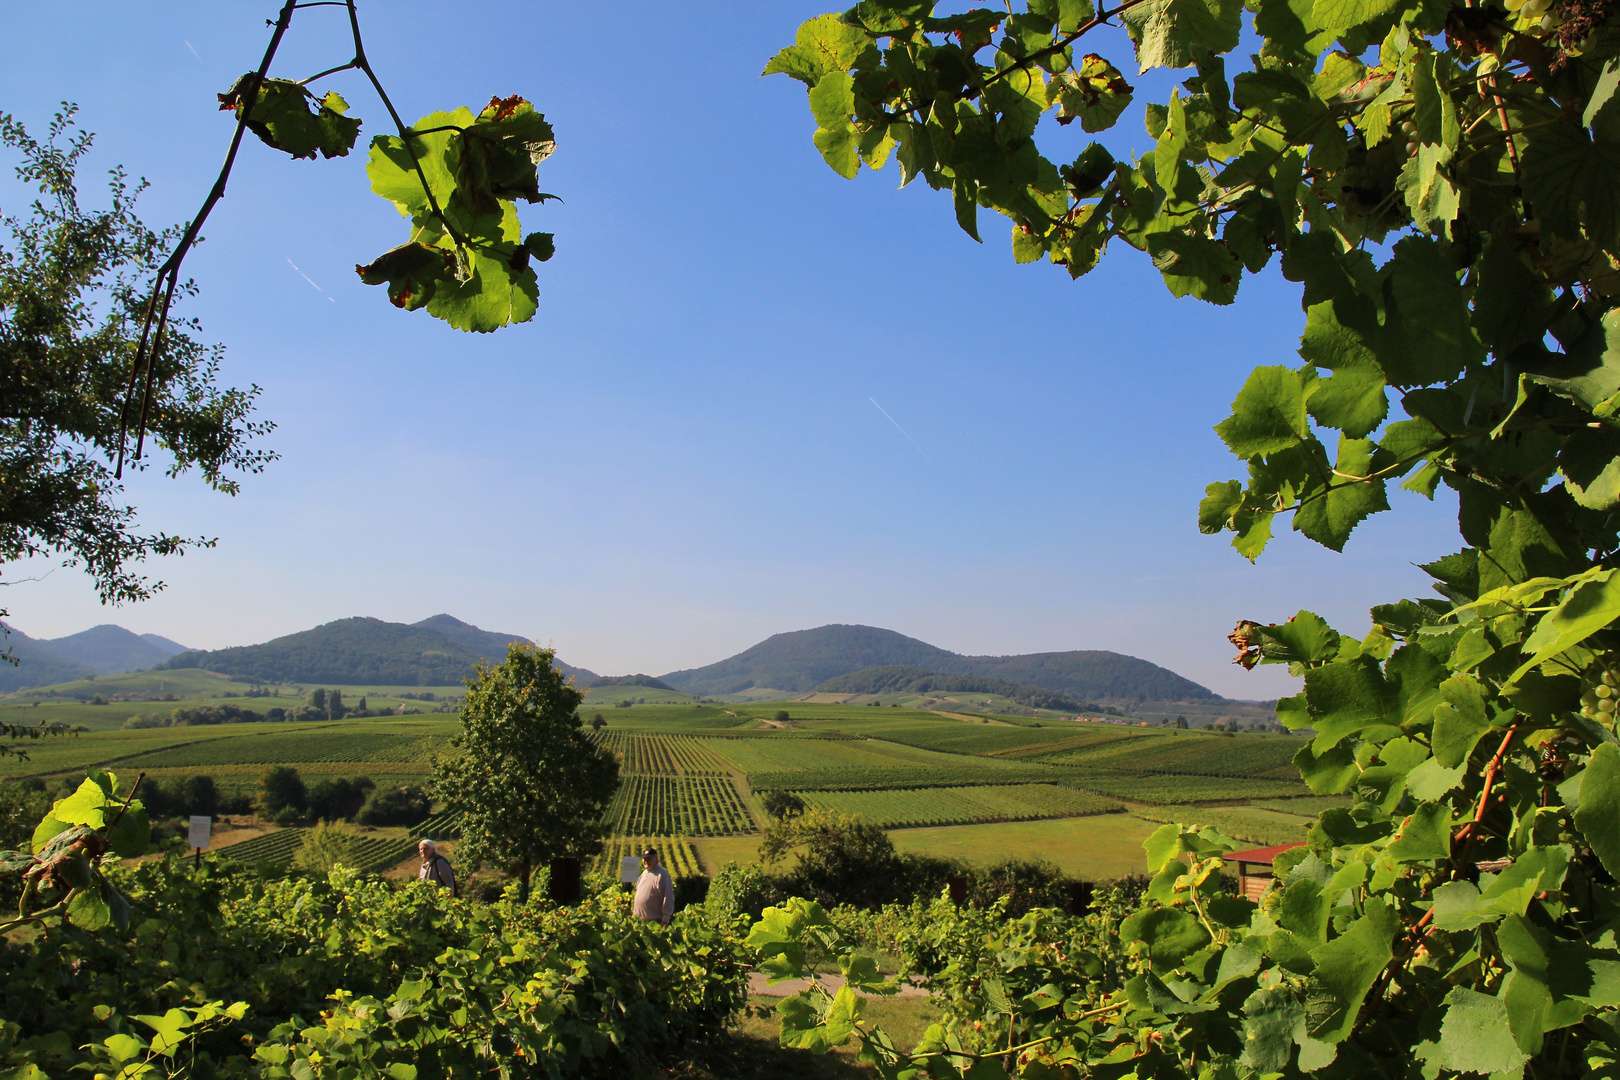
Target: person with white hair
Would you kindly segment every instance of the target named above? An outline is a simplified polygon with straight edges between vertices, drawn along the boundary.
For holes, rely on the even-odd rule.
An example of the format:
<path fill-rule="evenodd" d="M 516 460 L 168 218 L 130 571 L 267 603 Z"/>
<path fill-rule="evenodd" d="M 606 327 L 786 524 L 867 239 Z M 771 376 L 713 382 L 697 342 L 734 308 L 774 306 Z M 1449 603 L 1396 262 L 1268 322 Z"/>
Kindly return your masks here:
<path fill-rule="evenodd" d="M 435 843 L 429 839 L 421 839 L 418 848 L 421 865 L 419 872 L 419 880 L 433 883 L 451 890 L 454 897 L 459 895 L 458 889 L 453 870 L 447 858 L 438 853 Z"/>

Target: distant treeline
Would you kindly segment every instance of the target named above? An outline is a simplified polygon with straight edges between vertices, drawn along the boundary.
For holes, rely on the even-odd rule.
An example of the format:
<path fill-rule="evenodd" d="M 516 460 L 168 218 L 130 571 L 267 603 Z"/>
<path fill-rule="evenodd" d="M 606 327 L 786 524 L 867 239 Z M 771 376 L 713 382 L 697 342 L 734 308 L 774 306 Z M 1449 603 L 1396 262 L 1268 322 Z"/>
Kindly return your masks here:
<path fill-rule="evenodd" d="M 638 686 L 674 692 L 674 688 L 654 677 L 643 674 L 636 674 L 624 676 L 600 676 L 589 683 L 590 688 L 595 688 L 613 686 Z"/>
<path fill-rule="evenodd" d="M 266 722 L 307 722 L 390 715 L 398 715 L 393 709 L 369 709 L 365 695 L 360 696 L 355 706 L 346 705 L 341 690 L 317 688 L 311 692 L 306 702 L 286 708 L 276 707 L 262 713 L 230 703 L 215 704 L 175 709 L 168 713 L 147 713 L 129 717 L 122 726 L 127 729 L 140 729 L 185 726 L 207 726 L 235 723 Z M 424 694 L 425 698 L 432 700 L 433 694 Z"/>
<path fill-rule="evenodd" d="M 1056 692 L 986 677 L 944 674 L 906 665 L 890 665 L 869 668 L 828 680 L 816 688 L 818 692 L 852 694 L 993 694 L 1031 708 L 1063 712 L 1110 711 Z"/>

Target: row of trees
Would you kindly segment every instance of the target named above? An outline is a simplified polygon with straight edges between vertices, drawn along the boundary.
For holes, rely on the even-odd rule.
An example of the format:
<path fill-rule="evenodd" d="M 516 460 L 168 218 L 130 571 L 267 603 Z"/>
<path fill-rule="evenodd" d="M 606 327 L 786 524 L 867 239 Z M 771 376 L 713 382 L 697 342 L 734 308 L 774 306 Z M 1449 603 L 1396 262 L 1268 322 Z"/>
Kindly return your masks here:
<path fill-rule="evenodd" d="M 379 788 L 370 777 L 342 778 L 324 777 L 308 786 L 296 768 L 289 766 L 274 766 L 261 776 L 254 807 L 262 818 L 287 825 L 302 820 L 331 821 L 350 821 L 373 826 L 410 826 L 423 820 L 431 814 L 431 800 L 420 786 L 404 785 Z"/>

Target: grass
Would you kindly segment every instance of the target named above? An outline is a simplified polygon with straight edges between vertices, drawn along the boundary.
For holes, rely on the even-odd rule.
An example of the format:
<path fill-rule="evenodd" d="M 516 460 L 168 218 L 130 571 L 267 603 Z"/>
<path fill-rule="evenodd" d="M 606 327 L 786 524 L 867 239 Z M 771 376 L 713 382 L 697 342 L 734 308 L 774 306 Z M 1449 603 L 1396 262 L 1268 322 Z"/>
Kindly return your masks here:
<path fill-rule="evenodd" d="M 1104 880 L 1145 871 L 1145 856 L 1141 844 L 1159 825 L 1129 815 L 1111 814 L 1086 817 L 1010 823 L 899 830 L 890 834 L 899 850 L 959 858 L 975 866 L 988 866 L 1009 858 L 1045 858 L 1059 865 L 1067 874 L 1087 880 Z"/>

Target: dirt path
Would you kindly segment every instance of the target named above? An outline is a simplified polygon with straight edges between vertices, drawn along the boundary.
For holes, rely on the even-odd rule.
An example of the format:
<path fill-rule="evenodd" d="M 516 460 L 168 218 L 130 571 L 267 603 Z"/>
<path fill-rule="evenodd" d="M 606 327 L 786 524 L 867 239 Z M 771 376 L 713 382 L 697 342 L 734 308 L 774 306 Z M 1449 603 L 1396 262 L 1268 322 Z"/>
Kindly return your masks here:
<path fill-rule="evenodd" d="M 766 978 L 761 972 L 751 972 L 749 976 L 749 994 L 776 997 L 786 997 L 800 992 L 809 987 L 809 981 L 801 979 L 785 980 L 773 985 L 767 982 Z M 904 998 L 927 997 L 929 993 L 925 987 L 914 984 L 904 984 L 896 996 Z M 834 974 L 823 974 L 818 981 L 834 994 L 845 985 L 843 976 Z M 861 992 L 863 996 L 877 996 Z"/>

